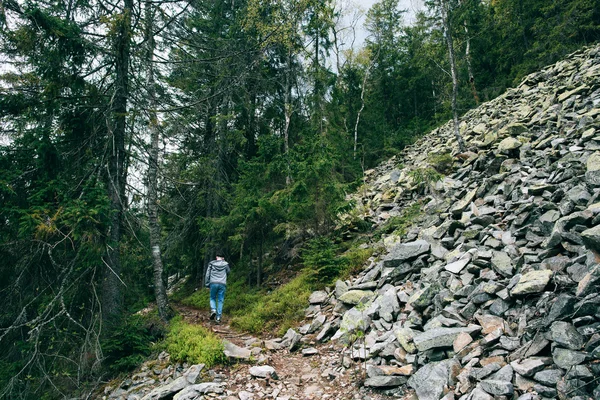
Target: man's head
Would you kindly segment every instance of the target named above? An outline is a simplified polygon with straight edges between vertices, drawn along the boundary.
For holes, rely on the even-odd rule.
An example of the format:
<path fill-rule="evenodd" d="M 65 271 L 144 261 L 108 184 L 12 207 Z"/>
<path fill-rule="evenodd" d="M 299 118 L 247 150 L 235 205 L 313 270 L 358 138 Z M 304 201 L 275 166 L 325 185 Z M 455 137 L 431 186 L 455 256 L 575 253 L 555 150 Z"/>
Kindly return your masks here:
<path fill-rule="evenodd" d="M 217 251 L 216 254 L 216 259 L 218 260 L 222 260 L 224 259 L 223 252 L 221 251 Z"/>

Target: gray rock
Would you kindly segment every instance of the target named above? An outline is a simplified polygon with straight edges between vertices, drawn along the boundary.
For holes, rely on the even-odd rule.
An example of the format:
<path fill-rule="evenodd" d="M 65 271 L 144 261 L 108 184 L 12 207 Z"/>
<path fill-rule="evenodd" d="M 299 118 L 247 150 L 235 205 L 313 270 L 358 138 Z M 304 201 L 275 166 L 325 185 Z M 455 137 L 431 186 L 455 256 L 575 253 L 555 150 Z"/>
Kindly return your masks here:
<path fill-rule="evenodd" d="M 322 327 L 326 320 L 326 316 L 322 314 L 320 314 L 315 317 L 311 323 L 307 333 L 310 334 L 314 333 Z"/>
<path fill-rule="evenodd" d="M 212 382 L 207 382 L 188 386 L 173 396 L 173 400 L 195 400 L 199 398 L 199 396 L 212 393 L 216 394 L 220 394 L 224 393 L 224 389 L 222 385 L 218 383 Z"/>
<path fill-rule="evenodd" d="M 506 365 L 503 367 L 498 371 L 494 373 L 493 374 L 489 379 L 492 380 L 503 381 L 508 382 L 512 382 L 514 373 L 513 369 L 510 365 Z"/>
<path fill-rule="evenodd" d="M 516 139 L 512 137 L 510 137 L 503 139 L 498 145 L 498 151 L 502 154 L 509 154 L 515 150 L 519 149 L 522 145 L 522 143 Z"/>
<path fill-rule="evenodd" d="M 385 258 L 383 263 L 384 267 L 398 267 L 402 262 L 414 259 L 423 254 L 430 252 L 430 244 L 423 240 L 417 240 L 417 241 L 396 245 Z"/>
<path fill-rule="evenodd" d="M 511 277 L 513 274 L 513 266 L 512 261 L 510 257 L 506 252 L 494 251 L 492 255 L 492 259 L 491 260 L 492 266 L 495 270 L 501 274 L 506 277 Z"/>
<path fill-rule="evenodd" d="M 460 215 L 467 207 L 473 200 L 477 194 L 478 188 L 475 188 L 469 192 L 459 201 L 454 204 L 450 211 L 452 214 L 456 215 Z"/>
<path fill-rule="evenodd" d="M 383 296 L 380 296 L 377 300 L 380 306 L 379 309 L 379 316 L 383 319 L 388 322 L 392 322 L 400 310 L 400 305 L 398 301 L 396 288 L 392 287 L 385 292 Z"/>
<path fill-rule="evenodd" d="M 512 136 L 516 136 L 527 132 L 528 128 L 523 123 L 515 122 L 510 122 L 500 130 L 500 134 L 503 135 Z"/>
<path fill-rule="evenodd" d="M 344 294 L 338 299 L 343 303 L 351 305 L 356 305 L 361 302 L 366 303 L 373 299 L 375 295 L 372 291 L 358 290 L 350 290 Z"/>
<path fill-rule="evenodd" d="M 410 297 L 408 302 L 414 309 L 421 310 L 427 308 L 432 302 L 435 296 L 440 290 L 440 286 L 436 283 L 425 286 L 424 288 L 417 291 Z"/>
<path fill-rule="evenodd" d="M 226 340 L 223 340 L 224 352 L 225 356 L 231 358 L 241 360 L 249 360 L 252 354 L 250 349 L 240 347 Z"/>
<path fill-rule="evenodd" d="M 334 333 L 333 332 L 333 328 L 332 323 L 328 322 L 323 325 L 323 326 L 321 330 L 317 336 L 316 335 L 316 340 L 320 342 L 323 342 L 329 336 Z"/>
<path fill-rule="evenodd" d="M 376 388 L 382 388 L 397 387 L 402 385 L 406 383 L 407 379 L 401 376 L 387 376 L 381 375 L 379 376 L 374 376 L 369 378 L 364 381 L 364 386 Z"/>
<path fill-rule="evenodd" d="M 533 377 L 534 380 L 546 386 L 555 387 L 559 380 L 564 376 L 564 372 L 559 369 L 547 369 L 536 373 Z"/>
<path fill-rule="evenodd" d="M 484 379 L 493 373 L 499 370 L 501 366 L 497 363 L 486 364 L 483 368 L 472 368 L 471 373 L 470 371 L 469 376 L 477 380 L 481 380 Z"/>
<path fill-rule="evenodd" d="M 575 365 L 568 370 L 566 375 L 565 376 L 566 379 L 577 379 L 590 380 L 594 378 L 594 374 L 591 372 L 589 368 L 584 365 Z"/>
<path fill-rule="evenodd" d="M 554 363 L 560 367 L 560 368 L 567 369 L 573 366 L 578 365 L 582 363 L 587 359 L 587 355 L 585 353 L 557 347 L 555 347 L 552 352 L 553 356 Z"/>
<path fill-rule="evenodd" d="M 581 237 L 586 247 L 591 250 L 597 253 L 600 253 L 600 224 L 594 227 L 586 230 L 581 233 Z"/>
<path fill-rule="evenodd" d="M 546 397 L 547 398 L 556 398 L 557 394 L 557 390 L 553 388 L 549 387 L 539 384 L 535 384 L 533 388 L 533 390 L 542 396 Z"/>
<path fill-rule="evenodd" d="M 302 350 L 302 355 L 305 356 L 311 356 L 319 354 L 319 352 L 316 348 L 312 347 L 310 347 Z"/>
<path fill-rule="evenodd" d="M 515 287 L 511 291 L 511 295 L 516 296 L 542 292 L 545 288 L 549 282 L 553 274 L 553 272 L 549 270 L 536 270 L 527 273 L 521 276 L 518 282 Z"/>
<path fill-rule="evenodd" d="M 513 386 L 511 382 L 496 380 L 484 380 L 479 383 L 484 391 L 495 396 L 509 395 L 513 394 L 514 390 Z"/>
<path fill-rule="evenodd" d="M 345 313 L 342 319 L 340 326 L 340 330 L 344 333 L 350 333 L 354 332 L 358 330 L 363 332 L 368 329 L 371 321 L 369 317 L 363 312 L 354 307 Z"/>
<path fill-rule="evenodd" d="M 327 299 L 329 294 L 325 291 L 315 291 L 310 295 L 309 299 L 309 303 L 312 304 L 319 304 L 324 303 Z"/>
<path fill-rule="evenodd" d="M 267 378 L 278 379 L 275 369 L 273 367 L 266 365 L 262 365 L 264 366 L 254 366 L 249 369 L 249 372 L 251 376 L 261 378 Z"/>
<path fill-rule="evenodd" d="M 523 376 L 527 377 L 531 377 L 536 373 L 542 370 L 546 365 L 550 365 L 552 362 L 552 358 L 546 357 L 533 357 L 520 361 L 514 361 L 510 363 L 511 366 L 515 372 Z"/>
<path fill-rule="evenodd" d="M 407 327 L 403 328 L 399 328 L 394 331 L 394 333 L 398 341 L 404 350 L 409 353 L 416 353 L 417 349 L 413 342 L 414 336 L 418 333 Z"/>
<path fill-rule="evenodd" d="M 408 385 L 415 390 L 419 400 L 438 400 L 442 397 L 443 391 L 445 386 L 449 385 L 450 381 L 451 371 L 460 369 L 460 363 L 455 360 L 445 360 L 445 361 L 430 363 L 423 366 L 409 378 Z"/>
<path fill-rule="evenodd" d="M 295 351 L 298 347 L 299 344 L 302 337 L 302 336 L 293 329 L 290 328 L 286 333 L 282 339 L 282 344 L 283 344 L 288 347 L 289 351 Z"/>
<path fill-rule="evenodd" d="M 468 264 L 470 262 L 470 258 L 463 258 L 465 259 L 460 259 L 454 262 L 448 264 L 444 267 L 446 270 L 455 274 L 459 274 Z"/>
<path fill-rule="evenodd" d="M 541 398 L 538 394 L 534 393 L 525 393 L 517 398 L 517 400 L 541 400 Z"/>
<path fill-rule="evenodd" d="M 500 339 L 500 345 L 505 349 L 510 351 L 515 350 L 520 347 L 520 342 L 519 338 L 503 336 L 501 336 Z"/>
<path fill-rule="evenodd" d="M 594 152 L 588 159 L 586 163 L 586 169 L 585 178 L 588 183 L 594 186 L 600 185 L 600 152 Z"/>
<path fill-rule="evenodd" d="M 348 291 L 348 285 L 344 282 L 340 280 L 337 280 L 335 284 L 335 297 L 339 299 L 342 295 Z"/>
<path fill-rule="evenodd" d="M 553 304 L 549 312 L 546 316 L 544 322 L 545 327 L 549 325 L 554 321 L 559 320 L 571 315 L 573 312 L 576 301 L 575 297 L 574 297 L 569 294 L 565 293 L 561 293 L 556 299 Z"/>
<path fill-rule="evenodd" d="M 583 299 L 575 304 L 574 308 L 575 310 L 575 317 L 578 317 L 591 315 L 595 315 L 600 307 L 600 294 L 595 293 L 587 296 Z"/>
<path fill-rule="evenodd" d="M 587 204 L 591 198 L 590 194 L 587 190 L 584 185 L 577 185 L 569 190 L 567 193 L 567 196 L 573 203 L 581 205 L 587 205 Z"/>
<path fill-rule="evenodd" d="M 461 332 L 470 333 L 481 331 L 481 326 L 468 326 L 470 327 L 458 328 L 436 328 L 416 335 L 413 339 L 415 345 L 420 352 L 434 348 L 451 347 L 454 341 Z"/>
<path fill-rule="evenodd" d="M 555 272 L 564 271 L 571 262 L 571 258 L 564 256 L 554 256 L 556 257 L 551 257 L 543 261 L 542 261 L 541 265 L 542 269 L 546 269 L 551 270 Z"/>
<path fill-rule="evenodd" d="M 583 297 L 596 292 L 598 286 L 600 282 L 600 265 L 595 265 L 589 272 L 585 274 L 579 282 L 575 294 L 578 297 Z"/>
<path fill-rule="evenodd" d="M 494 398 L 483 390 L 482 388 L 478 387 L 477 387 L 468 395 L 467 399 L 470 400 L 493 400 Z"/>
<path fill-rule="evenodd" d="M 278 339 L 266 340 L 264 342 L 265 348 L 268 350 L 279 350 L 285 348 L 286 346 L 282 341 L 281 339 L 277 338 Z"/>
<path fill-rule="evenodd" d="M 185 371 L 183 375 L 187 380 L 189 384 L 195 384 L 201 371 L 205 368 L 205 364 L 196 364 L 191 366 Z"/>
<path fill-rule="evenodd" d="M 580 398 L 583 400 L 588 400 L 589 398 L 587 391 L 587 382 L 577 379 L 568 380 L 564 379 L 558 382 L 556 387 L 558 394 L 559 400 L 580 400 L 579 396 L 584 396 Z"/>
<path fill-rule="evenodd" d="M 157 400 L 166 398 L 171 397 L 176 393 L 180 391 L 186 387 L 190 385 L 186 377 L 182 376 L 169 383 L 155 388 L 149 393 L 142 398 L 142 400 Z"/>
<path fill-rule="evenodd" d="M 585 339 L 577 330 L 573 325 L 567 322 L 557 321 L 552 324 L 550 330 L 549 338 L 553 341 L 559 345 L 567 348 L 573 350 L 580 350 L 585 343 Z"/>

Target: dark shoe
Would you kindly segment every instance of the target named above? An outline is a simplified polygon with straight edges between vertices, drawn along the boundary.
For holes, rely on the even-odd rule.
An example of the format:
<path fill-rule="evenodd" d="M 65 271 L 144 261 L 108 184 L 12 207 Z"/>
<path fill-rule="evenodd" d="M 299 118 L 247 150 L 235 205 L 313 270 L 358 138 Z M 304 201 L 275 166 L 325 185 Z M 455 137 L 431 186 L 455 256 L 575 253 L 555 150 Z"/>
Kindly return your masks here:
<path fill-rule="evenodd" d="M 218 317 L 216 319 L 216 324 L 220 324 L 221 323 L 221 319 L 222 318 Z"/>
<path fill-rule="evenodd" d="M 211 311 L 210 318 L 210 320 L 214 320 L 216 316 L 216 312 L 215 311 Z"/>

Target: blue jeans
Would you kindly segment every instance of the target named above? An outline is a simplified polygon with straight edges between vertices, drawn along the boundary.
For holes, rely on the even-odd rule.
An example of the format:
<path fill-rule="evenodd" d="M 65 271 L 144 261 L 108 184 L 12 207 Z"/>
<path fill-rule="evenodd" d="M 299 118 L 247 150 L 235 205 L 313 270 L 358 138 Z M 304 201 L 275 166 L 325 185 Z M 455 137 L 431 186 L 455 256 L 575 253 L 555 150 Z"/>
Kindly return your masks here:
<path fill-rule="evenodd" d="M 216 318 L 220 319 L 222 314 L 223 304 L 226 290 L 226 286 L 222 284 L 214 283 L 210 283 L 210 304 L 211 312 L 216 312 Z"/>

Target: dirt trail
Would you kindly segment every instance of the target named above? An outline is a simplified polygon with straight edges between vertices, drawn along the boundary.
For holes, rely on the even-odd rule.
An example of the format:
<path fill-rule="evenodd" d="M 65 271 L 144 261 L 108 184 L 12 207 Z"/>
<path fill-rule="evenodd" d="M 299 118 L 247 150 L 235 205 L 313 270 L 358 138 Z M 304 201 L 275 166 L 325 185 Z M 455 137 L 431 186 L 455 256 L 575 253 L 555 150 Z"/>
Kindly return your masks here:
<path fill-rule="evenodd" d="M 240 346 L 258 346 L 264 350 L 256 356 L 257 362 L 235 364 L 216 368 L 215 371 L 226 384 L 229 398 L 245 400 L 267 398 L 283 400 L 303 399 L 387 399 L 392 398 L 381 393 L 374 393 L 361 387 L 361 364 L 343 357 L 343 348 L 329 343 L 321 344 L 316 342 L 313 336 L 308 335 L 303 338 L 304 347 L 314 347 L 318 353 L 310 356 L 304 356 L 300 350 L 293 352 L 287 350 L 265 351 L 264 342 L 265 338 L 259 338 L 232 330 L 225 315 L 221 324 L 217 324 L 209 320 L 208 313 L 188 306 L 174 305 L 187 323 L 203 325 L 220 337 Z M 255 365 L 268 365 L 274 368 L 279 379 L 275 380 L 264 380 L 251 377 L 248 369 Z M 350 368 L 342 367 L 343 363 Z"/>

